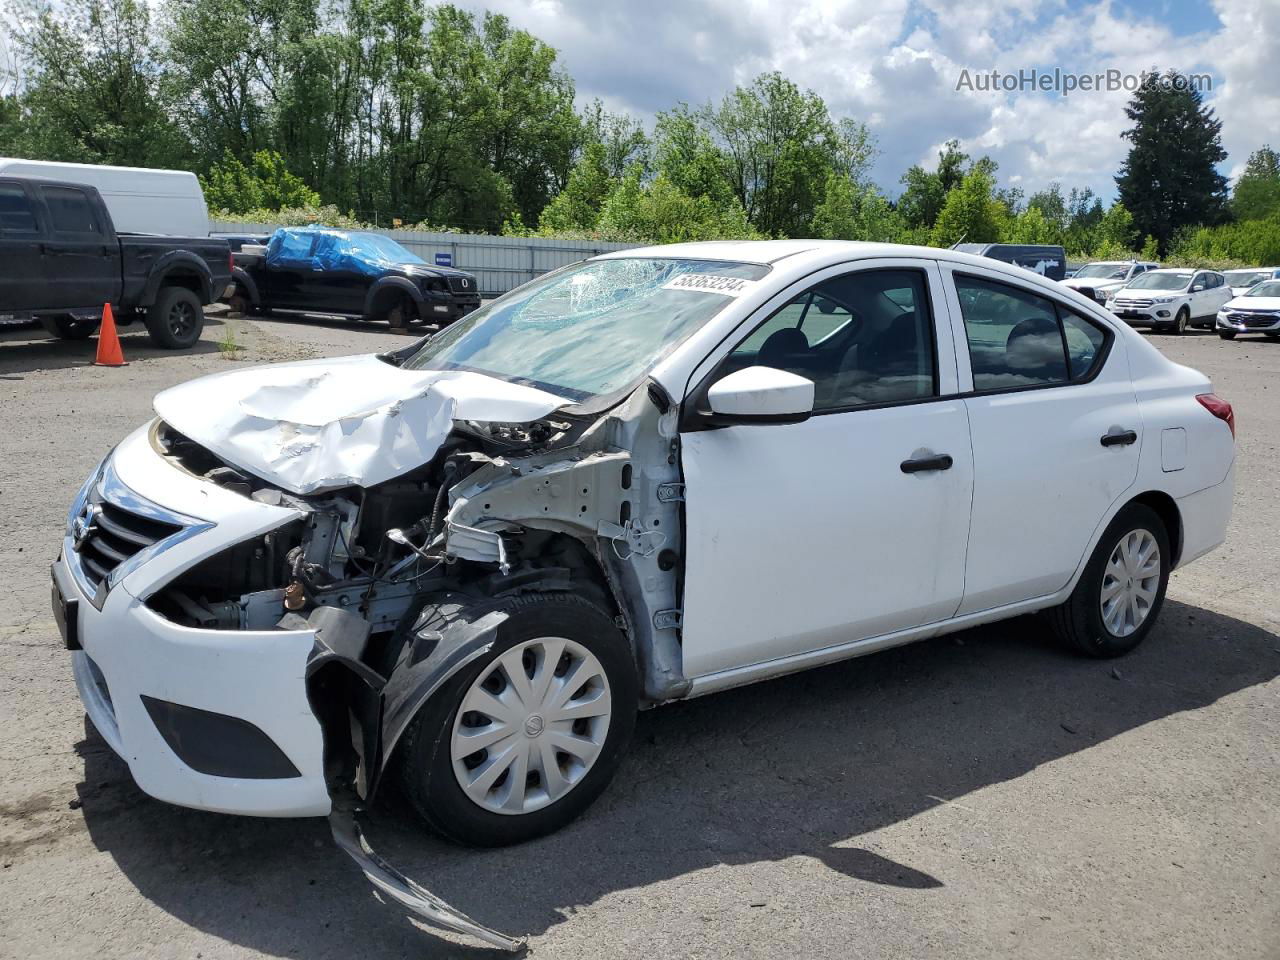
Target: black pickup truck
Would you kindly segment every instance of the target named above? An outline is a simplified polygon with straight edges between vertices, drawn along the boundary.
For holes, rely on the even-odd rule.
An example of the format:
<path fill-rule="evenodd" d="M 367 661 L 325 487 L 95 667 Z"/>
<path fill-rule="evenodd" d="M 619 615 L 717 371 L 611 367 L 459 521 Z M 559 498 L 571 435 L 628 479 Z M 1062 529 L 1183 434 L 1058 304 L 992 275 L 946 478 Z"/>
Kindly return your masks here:
<path fill-rule="evenodd" d="M 322 227 L 290 227 L 277 229 L 270 237 L 229 236 L 233 251 L 235 287 L 227 293 L 233 313 L 283 311 L 328 314 L 388 322 L 391 327 L 407 333 L 411 322 L 443 327 L 481 306 L 477 278 L 458 269 L 429 265 L 387 235 Z"/>
<path fill-rule="evenodd" d="M 118 323 L 127 324 L 142 318 L 155 345 L 171 349 L 189 348 L 199 339 L 204 321 L 203 306 L 217 300 L 231 280 L 230 247 L 225 239 L 115 233 L 111 215 L 94 186 L 32 177 L 0 177 L 0 313 L 38 317 L 49 332 L 60 338 L 80 339 L 91 335 L 100 323 L 104 304 L 110 303 Z"/>

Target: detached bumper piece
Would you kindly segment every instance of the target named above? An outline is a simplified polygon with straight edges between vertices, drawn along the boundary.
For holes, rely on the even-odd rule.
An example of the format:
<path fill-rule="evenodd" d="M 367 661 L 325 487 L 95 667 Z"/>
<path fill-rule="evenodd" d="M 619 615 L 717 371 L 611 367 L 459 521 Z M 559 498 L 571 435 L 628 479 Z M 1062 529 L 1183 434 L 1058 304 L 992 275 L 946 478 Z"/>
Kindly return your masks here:
<path fill-rule="evenodd" d="M 440 928 L 474 937 L 490 945 L 513 953 L 522 951 L 526 946 L 525 938 L 512 938 L 477 923 L 404 875 L 374 852 L 365 838 L 356 818 L 356 811 L 336 802 L 329 819 L 333 837 L 338 846 L 354 859 L 370 882 L 378 889 L 427 922 Z"/>

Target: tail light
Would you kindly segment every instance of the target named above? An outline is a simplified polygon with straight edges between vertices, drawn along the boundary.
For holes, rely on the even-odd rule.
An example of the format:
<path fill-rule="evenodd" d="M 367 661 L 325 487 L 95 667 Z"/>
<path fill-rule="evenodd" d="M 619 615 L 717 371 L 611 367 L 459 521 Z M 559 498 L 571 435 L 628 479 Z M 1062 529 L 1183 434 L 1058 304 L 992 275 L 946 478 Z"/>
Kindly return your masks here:
<path fill-rule="evenodd" d="M 1233 437 L 1236 435 L 1234 414 L 1232 406 L 1229 402 L 1219 397 L 1215 394 L 1198 394 L 1196 398 L 1204 408 L 1210 412 L 1213 416 L 1225 422 L 1229 428 Z"/>

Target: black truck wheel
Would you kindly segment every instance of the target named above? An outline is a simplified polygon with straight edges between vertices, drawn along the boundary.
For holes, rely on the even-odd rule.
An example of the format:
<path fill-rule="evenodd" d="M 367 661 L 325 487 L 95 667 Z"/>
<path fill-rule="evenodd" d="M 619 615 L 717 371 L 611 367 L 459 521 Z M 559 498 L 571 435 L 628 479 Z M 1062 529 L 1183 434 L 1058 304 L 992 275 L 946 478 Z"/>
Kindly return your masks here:
<path fill-rule="evenodd" d="M 165 349 L 185 349 L 191 347 L 199 340 L 204 324 L 203 308 L 199 299 L 195 293 L 183 287 L 162 287 L 155 301 L 147 312 L 146 323 L 151 339 L 156 345 Z"/>
<path fill-rule="evenodd" d="M 40 323 L 48 333 L 56 338 L 70 340 L 84 340 L 93 334 L 101 322 L 95 319 L 79 319 L 69 316 L 43 316 Z"/>

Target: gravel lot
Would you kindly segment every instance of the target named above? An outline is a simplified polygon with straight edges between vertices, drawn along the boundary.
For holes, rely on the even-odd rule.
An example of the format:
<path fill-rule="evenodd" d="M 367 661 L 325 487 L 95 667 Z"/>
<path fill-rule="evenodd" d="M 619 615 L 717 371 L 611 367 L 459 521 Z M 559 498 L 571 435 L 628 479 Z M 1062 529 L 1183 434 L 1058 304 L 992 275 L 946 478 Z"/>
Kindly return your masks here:
<path fill-rule="evenodd" d="M 369 833 L 382 854 L 473 917 L 505 931 L 530 934 L 533 954 L 553 958 L 646 957 L 1280 957 L 1280 510 L 1280 343 L 1197 335 L 1152 338 L 1171 356 L 1207 372 L 1236 409 L 1240 429 L 1237 502 L 1228 545 L 1174 576 L 1161 624 L 1138 653 L 1116 662 L 1089 662 L 1060 652 L 1035 619 L 1021 619 L 645 714 L 621 775 L 588 816 L 560 834 L 518 848 L 480 852 L 455 849 L 418 830 L 398 797 L 384 800 Z M 0 330 L 0 532 L 0 957 L 481 957 L 498 953 L 422 932 L 396 908 L 379 903 L 352 863 L 330 843 L 325 822 L 252 820 L 182 810 L 146 798 L 83 716 L 49 609 L 48 573 L 72 494 L 103 452 L 149 414 L 152 395 L 166 386 L 237 364 L 357 352 L 405 343 L 373 324 L 212 319 L 201 345 L 188 355 L 153 351 L 142 332 L 125 333 L 123 370 L 91 367 L 92 343 L 50 342 L 37 327 Z M 219 346 L 232 331 L 235 361 Z"/>

